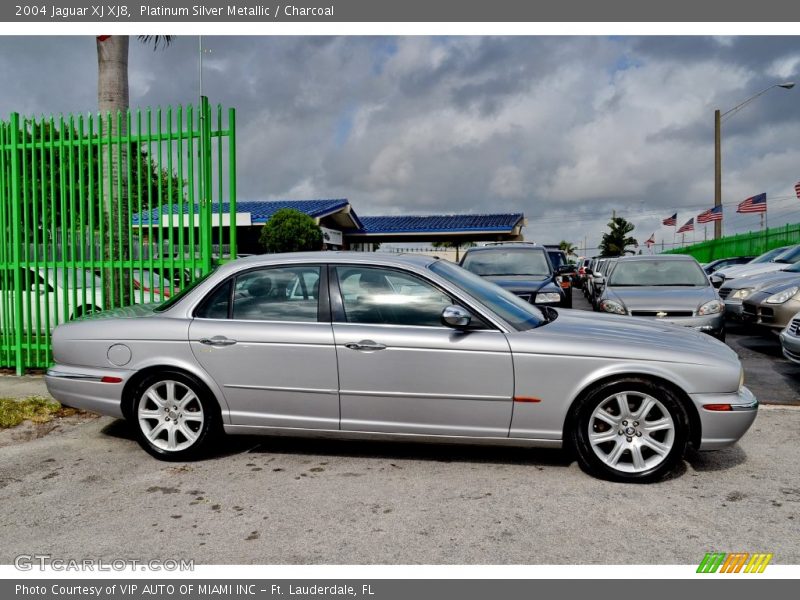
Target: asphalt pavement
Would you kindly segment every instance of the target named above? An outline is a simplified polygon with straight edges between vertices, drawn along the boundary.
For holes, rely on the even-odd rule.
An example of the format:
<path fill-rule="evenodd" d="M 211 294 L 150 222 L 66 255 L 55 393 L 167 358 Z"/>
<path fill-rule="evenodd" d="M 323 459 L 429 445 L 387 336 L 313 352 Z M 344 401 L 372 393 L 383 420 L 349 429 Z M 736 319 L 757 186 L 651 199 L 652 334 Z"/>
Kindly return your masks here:
<path fill-rule="evenodd" d="M 47 554 L 59 558 L 193 559 L 200 564 L 697 564 L 708 551 L 773 552 L 775 563 L 800 563 L 800 408 L 771 405 L 762 407 L 755 425 L 735 447 L 712 453 L 690 453 L 674 477 L 655 485 L 631 485 L 603 482 L 584 474 L 566 451 L 230 436 L 221 442 L 214 457 L 201 462 L 168 464 L 153 459 L 138 447 L 127 423 L 105 417 L 54 430 L 42 438 L 0 448 L 0 563 L 9 564 L 18 554 Z M 772 351 L 735 333 L 729 339 L 743 354 L 750 384 L 759 397 L 796 402 L 797 377 Z"/>

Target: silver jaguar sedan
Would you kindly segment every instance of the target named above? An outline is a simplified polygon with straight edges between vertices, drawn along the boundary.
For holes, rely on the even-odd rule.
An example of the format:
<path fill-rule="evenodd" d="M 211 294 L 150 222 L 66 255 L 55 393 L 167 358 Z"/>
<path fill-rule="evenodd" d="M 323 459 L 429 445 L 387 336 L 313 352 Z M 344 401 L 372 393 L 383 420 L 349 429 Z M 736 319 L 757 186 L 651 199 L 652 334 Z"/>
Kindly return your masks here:
<path fill-rule="evenodd" d="M 186 460 L 202 456 L 217 433 L 314 436 L 557 447 L 573 449 L 583 469 L 598 476 L 621 481 L 651 482 L 667 474 L 680 460 L 688 444 L 709 451 L 734 444 L 755 421 L 758 403 L 743 383 L 743 370 L 735 353 L 717 340 L 690 330 L 656 322 L 532 305 L 452 263 L 430 257 L 334 252 L 255 256 L 228 263 L 159 306 L 139 306 L 102 313 L 57 327 L 53 339 L 55 364 L 45 376 L 50 393 L 62 403 L 133 421 L 142 448 L 162 460 Z"/>

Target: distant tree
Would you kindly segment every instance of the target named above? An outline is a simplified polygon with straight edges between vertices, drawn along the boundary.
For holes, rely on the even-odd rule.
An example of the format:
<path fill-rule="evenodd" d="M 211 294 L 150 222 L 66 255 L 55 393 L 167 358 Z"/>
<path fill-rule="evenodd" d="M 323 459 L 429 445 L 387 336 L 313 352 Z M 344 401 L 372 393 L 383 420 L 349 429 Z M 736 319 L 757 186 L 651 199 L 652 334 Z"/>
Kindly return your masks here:
<path fill-rule="evenodd" d="M 568 258 L 576 253 L 577 249 L 577 246 L 563 239 L 559 244 L 559 248 L 564 251 Z"/>
<path fill-rule="evenodd" d="M 311 251 L 321 250 L 323 243 L 323 236 L 320 228 L 312 217 L 295 209 L 285 208 L 277 211 L 263 227 L 260 236 L 260 243 L 268 253 Z"/>
<path fill-rule="evenodd" d="M 602 257 L 616 257 L 634 253 L 634 250 L 626 250 L 627 246 L 639 246 L 636 239 L 627 235 L 635 229 L 634 225 L 622 217 L 614 217 L 608 222 L 609 232 L 603 234 L 600 248 Z"/>
<path fill-rule="evenodd" d="M 431 246 L 434 248 L 449 249 L 455 249 L 456 253 L 456 262 L 460 261 L 459 260 L 459 252 L 461 248 L 468 248 L 476 246 L 475 242 L 455 241 L 439 241 L 435 242 L 432 242 Z"/>

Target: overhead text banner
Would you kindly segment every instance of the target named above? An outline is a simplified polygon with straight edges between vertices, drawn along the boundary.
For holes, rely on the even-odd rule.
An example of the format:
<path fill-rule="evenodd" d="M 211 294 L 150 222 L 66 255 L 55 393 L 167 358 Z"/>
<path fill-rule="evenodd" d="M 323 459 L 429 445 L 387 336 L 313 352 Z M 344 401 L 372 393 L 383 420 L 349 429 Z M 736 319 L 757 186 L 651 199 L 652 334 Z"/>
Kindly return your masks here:
<path fill-rule="evenodd" d="M 545 0 L 304 0 L 296 3 L 272 2 L 201 0 L 127 1 L 113 0 L 70 0 L 17 2 L 0 4 L 0 22 L 264 22 L 268 21 L 307 22 L 715 22 L 787 22 L 800 21 L 800 3 L 783 0 L 761 0 L 755 3 L 738 0 L 672 0 L 668 2 L 643 2 L 639 0 L 564 0 L 557 2 Z"/>

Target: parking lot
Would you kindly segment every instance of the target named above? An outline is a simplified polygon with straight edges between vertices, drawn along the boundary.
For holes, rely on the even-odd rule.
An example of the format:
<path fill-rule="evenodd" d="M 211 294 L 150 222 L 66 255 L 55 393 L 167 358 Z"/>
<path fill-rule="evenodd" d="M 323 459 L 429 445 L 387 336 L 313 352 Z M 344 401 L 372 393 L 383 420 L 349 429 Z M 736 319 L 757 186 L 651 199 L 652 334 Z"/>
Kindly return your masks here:
<path fill-rule="evenodd" d="M 0 447 L 0 563 L 10 563 L 19 554 L 45 553 L 60 558 L 192 558 L 199 564 L 317 564 L 426 563 L 527 564 L 532 563 L 697 564 L 708 551 L 774 552 L 774 563 L 800 563 L 800 483 L 796 474 L 800 456 L 800 368 L 782 358 L 777 340 L 731 329 L 727 339 L 744 360 L 748 385 L 765 403 L 755 424 L 738 445 L 716 453 L 690 453 L 676 476 L 652 486 L 605 483 L 583 473 L 569 455 L 563 451 L 248 437 L 226 438 L 210 461 L 168 464 L 154 460 L 140 449 L 126 423 L 105 417 L 65 426 L 40 439 Z M 576 291 L 575 308 L 589 308 Z"/>

